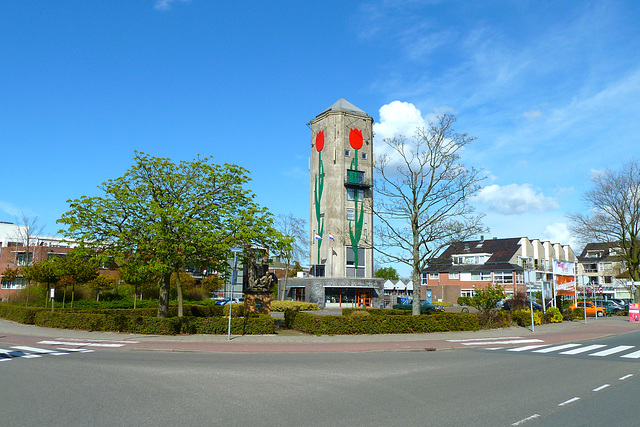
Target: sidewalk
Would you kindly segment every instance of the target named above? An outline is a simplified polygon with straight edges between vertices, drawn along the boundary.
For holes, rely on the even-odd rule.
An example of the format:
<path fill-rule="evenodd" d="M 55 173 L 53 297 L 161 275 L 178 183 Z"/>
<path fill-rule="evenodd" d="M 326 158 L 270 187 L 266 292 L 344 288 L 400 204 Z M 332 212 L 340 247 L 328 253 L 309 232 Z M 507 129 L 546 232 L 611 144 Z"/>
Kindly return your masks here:
<path fill-rule="evenodd" d="M 273 335 L 260 335 L 232 336 L 230 341 L 226 335 L 189 335 L 169 336 L 103 332 L 93 332 L 46 328 L 0 320 L 0 344 L 36 346 L 46 343 L 65 343 L 45 345 L 63 345 L 78 348 L 112 348 L 136 350 L 184 351 L 233 352 L 353 352 L 376 351 L 430 351 L 462 348 L 503 345 L 515 346 L 529 344 L 531 340 L 550 344 L 597 339 L 640 330 L 640 323 L 629 323 L 627 317 L 587 319 L 587 326 L 583 320 L 536 326 L 533 333 L 529 328 L 517 327 L 469 332 L 455 332 L 419 334 L 361 335 L 315 336 L 289 330 Z"/>

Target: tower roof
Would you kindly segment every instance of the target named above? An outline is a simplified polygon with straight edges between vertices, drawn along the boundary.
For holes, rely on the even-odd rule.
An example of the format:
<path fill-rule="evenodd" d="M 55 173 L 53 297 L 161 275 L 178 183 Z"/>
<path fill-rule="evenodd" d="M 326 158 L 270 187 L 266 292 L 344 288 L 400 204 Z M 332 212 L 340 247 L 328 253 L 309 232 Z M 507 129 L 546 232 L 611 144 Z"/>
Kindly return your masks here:
<path fill-rule="evenodd" d="M 350 112 L 362 115 L 368 115 L 364 111 L 342 98 L 338 101 L 318 115 L 319 116 L 329 111 L 337 111 Z"/>

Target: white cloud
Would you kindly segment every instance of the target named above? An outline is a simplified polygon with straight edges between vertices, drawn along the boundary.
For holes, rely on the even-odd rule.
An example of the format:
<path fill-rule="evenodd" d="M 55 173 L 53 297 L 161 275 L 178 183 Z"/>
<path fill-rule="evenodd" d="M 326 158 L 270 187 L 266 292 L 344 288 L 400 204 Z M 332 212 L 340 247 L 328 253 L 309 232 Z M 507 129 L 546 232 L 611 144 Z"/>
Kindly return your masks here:
<path fill-rule="evenodd" d="M 17 217 L 21 216 L 21 210 L 10 204 L 5 202 L 0 201 L 0 211 L 5 212 L 5 213 L 17 218 Z"/>
<path fill-rule="evenodd" d="M 171 5 L 177 1 L 183 3 L 190 1 L 191 0 L 156 0 L 154 7 L 157 10 L 165 11 L 169 11 L 171 9 Z"/>
<path fill-rule="evenodd" d="M 575 237 L 571 233 L 566 223 L 553 223 L 546 226 L 543 233 L 542 239 L 551 241 L 553 243 L 559 243 L 563 245 L 570 245 L 574 251 L 574 252 L 578 250 L 578 243 Z"/>
<path fill-rule="evenodd" d="M 555 198 L 547 197 L 542 193 L 536 193 L 531 184 L 512 184 L 505 186 L 494 184 L 483 188 L 473 199 L 473 201 L 488 205 L 490 210 L 505 215 L 521 214 L 527 212 L 543 212 L 558 209 L 559 205 Z"/>
<path fill-rule="evenodd" d="M 423 117 L 420 110 L 415 107 L 412 103 L 398 101 L 394 101 L 382 106 L 379 111 L 380 118 L 380 122 L 373 125 L 373 129 L 377 139 L 393 138 L 400 135 L 409 136 L 413 136 L 417 128 L 426 127 L 429 121 L 427 117 Z"/>
<path fill-rule="evenodd" d="M 524 113 L 520 116 L 526 120 L 532 121 L 542 117 L 542 112 L 538 110 L 532 110 Z"/>

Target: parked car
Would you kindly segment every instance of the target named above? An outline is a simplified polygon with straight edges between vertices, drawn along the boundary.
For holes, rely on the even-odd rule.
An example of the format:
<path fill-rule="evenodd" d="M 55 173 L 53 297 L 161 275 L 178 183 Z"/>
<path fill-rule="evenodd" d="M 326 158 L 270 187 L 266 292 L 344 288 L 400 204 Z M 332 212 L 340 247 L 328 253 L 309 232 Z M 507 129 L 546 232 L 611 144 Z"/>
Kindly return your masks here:
<path fill-rule="evenodd" d="M 606 314 L 610 314 L 609 309 L 602 307 L 597 307 L 593 301 L 588 301 L 584 302 L 580 301 L 573 305 L 569 308 L 574 309 L 578 308 L 581 309 L 586 309 L 586 316 L 595 316 L 597 312 L 597 317 L 601 317 Z"/>
<path fill-rule="evenodd" d="M 606 308 L 608 308 L 611 314 L 615 314 L 620 311 L 624 311 L 624 307 L 621 306 L 615 302 L 611 300 L 598 300 L 596 301 L 595 302 L 596 306 Z"/>
<path fill-rule="evenodd" d="M 216 302 L 215 305 L 219 305 L 222 306 L 228 304 L 231 300 L 229 299 L 225 299 Z M 235 296 L 232 300 L 233 300 L 233 303 L 241 303 L 243 302 L 243 298 L 235 298 Z"/>
<path fill-rule="evenodd" d="M 619 305 L 623 311 L 628 311 L 629 300 L 619 299 L 610 299 L 610 301 L 612 301 Z"/>
<path fill-rule="evenodd" d="M 438 312 L 444 312 L 444 307 L 436 304 L 428 303 L 424 300 L 421 301 L 420 309 L 422 313 L 430 314 Z M 396 310 L 413 310 L 413 305 L 412 301 L 406 303 L 402 304 L 395 304 L 392 308 Z"/>
<path fill-rule="evenodd" d="M 501 305 L 499 304 L 503 310 L 511 310 L 514 301 L 512 300 L 503 300 Z M 541 311 L 543 310 L 541 305 L 535 302 L 532 303 L 533 307 L 533 311 Z M 524 309 L 527 309 L 531 307 L 531 305 L 530 300 L 526 300 Z"/>

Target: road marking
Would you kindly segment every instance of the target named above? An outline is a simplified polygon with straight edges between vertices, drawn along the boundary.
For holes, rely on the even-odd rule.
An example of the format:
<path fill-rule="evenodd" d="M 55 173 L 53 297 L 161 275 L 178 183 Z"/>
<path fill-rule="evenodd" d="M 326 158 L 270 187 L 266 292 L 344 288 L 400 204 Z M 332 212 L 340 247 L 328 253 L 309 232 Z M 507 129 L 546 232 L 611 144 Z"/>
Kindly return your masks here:
<path fill-rule="evenodd" d="M 67 345 L 82 346 L 101 347 L 116 348 L 124 346 L 126 344 L 108 343 L 80 342 L 76 342 L 54 341 L 41 341 L 37 344 L 54 345 Z"/>
<path fill-rule="evenodd" d="M 532 345 L 515 348 L 507 350 L 507 351 L 514 352 L 520 352 L 534 349 L 547 346 L 547 344 L 542 344 L 544 345 Z"/>
<path fill-rule="evenodd" d="M 525 423 L 526 422 L 539 417 L 541 416 L 538 414 L 533 414 L 533 415 L 511 424 L 511 426 L 517 426 Z"/>
<path fill-rule="evenodd" d="M 629 358 L 636 359 L 640 358 L 640 350 L 624 355 L 623 355 L 619 357 L 625 358 Z"/>
<path fill-rule="evenodd" d="M 100 342 L 111 343 L 116 343 L 125 344 L 132 343 L 136 344 L 140 342 L 139 341 L 119 340 L 109 340 L 95 339 L 89 340 L 85 339 L 69 338 L 56 338 L 56 340 L 69 341 L 88 341 L 100 343 Z"/>
<path fill-rule="evenodd" d="M 605 384 L 592 390 L 593 392 L 597 392 L 602 390 L 610 386 L 609 384 Z"/>
<path fill-rule="evenodd" d="M 472 345 L 499 345 L 527 343 L 540 342 L 544 342 L 543 340 L 537 339 L 524 339 L 520 340 L 516 340 L 498 341 L 486 341 L 470 342 L 466 342 L 461 344 L 469 346 Z"/>
<path fill-rule="evenodd" d="M 635 346 L 628 346 L 622 345 L 598 352 L 590 354 L 589 356 L 593 356 L 600 357 L 606 356 L 624 351 L 634 347 Z"/>
<path fill-rule="evenodd" d="M 17 357 L 30 358 L 36 358 L 41 357 L 40 355 L 36 355 L 22 352 L 23 351 L 16 351 L 0 349 L 0 357 L 2 354 L 7 355 L 4 357 L 11 358 Z"/>
<path fill-rule="evenodd" d="M 572 348 L 581 345 L 579 344 L 563 344 L 565 345 L 560 345 L 537 350 L 534 350 L 533 353 L 549 353 L 554 351 L 563 350 L 568 348 Z"/>
<path fill-rule="evenodd" d="M 630 374 L 626 375 L 622 377 L 621 377 L 618 379 L 622 381 L 625 380 L 633 376 L 633 374 Z"/>
<path fill-rule="evenodd" d="M 568 400 L 557 405 L 560 406 L 564 406 L 570 404 L 579 400 L 581 399 L 579 397 L 575 397 L 573 398 Z"/>
<path fill-rule="evenodd" d="M 498 340 L 505 340 L 518 339 L 522 339 L 522 337 L 518 336 L 514 337 L 506 337 L 482 338 L 462 339 L 451 339 L 446 341 L 453 342 L 468 342 L 477 341 Z"/>
<path fill-rule="evenodd" d="M 93 352 L 96 350 L 90 349 L 60 349 L 58 350 L 63 350 L 69 352 L 87 353 Z"/>
<path fill-rule="evenodd" d="M 559 354 L 573 355 L 582 353 L 598 349 L 598 348 L 605 347 L 605 345 L 597 344 L 593 344 L 595 345 L 591 345 L 575 349 L 562 352 Z"/>
<path fill-rule="evenodd" d="M 28 351 L 40 354 L 62 355 L 63 355 L 70 354 L 66 352 L 62 352 L 51 350 L 33 347 L 23 346 L 13 346 L 10 348 L 26 351 Z"/>

